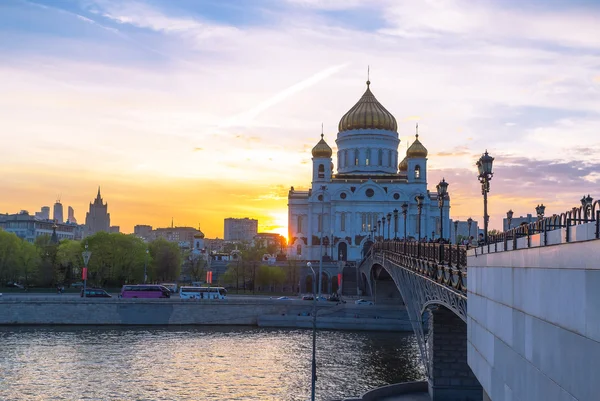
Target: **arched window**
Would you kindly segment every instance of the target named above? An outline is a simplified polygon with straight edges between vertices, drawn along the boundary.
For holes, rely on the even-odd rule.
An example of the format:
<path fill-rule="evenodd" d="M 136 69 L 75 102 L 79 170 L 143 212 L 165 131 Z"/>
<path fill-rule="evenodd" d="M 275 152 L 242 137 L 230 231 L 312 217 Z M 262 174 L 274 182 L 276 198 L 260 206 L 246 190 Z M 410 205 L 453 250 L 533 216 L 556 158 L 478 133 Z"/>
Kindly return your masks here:
<path fill-rule="evenodd" d="M 358 166 L 359 164 L 359 152 L 357 148 L 354 153 L 355 155 L 355 166 Z"/>
<path fill-rule="evenodd" d="M 301 255 L 302 248 L 301 245 L 297 245 L 296 251 L 297 255 Z"/>
<path fill-rule="evenodd" d="M 370 165 L 371 153 L 371 149 L 367 149 L 366 152 L 366 156 L 365 165 L 368 166 Z"/>
<path fill-rule="evenodd" d="M 318 217 L 318 223 L 317 221 L 318 225 L 317 223 L 318 228 L 317 230 L 318 232 L 322 232 L 323 228 L 323 216 L 324 215 L 320 214 L 316 217 Z"/>
<path fill-rule="evenodd" d="M 349 151 L 347 149 L 345 152 L 345 166 L 350 166 L 351 164 L 350 156 L 351 156 Z"/>
<path fill-rule="evenodd" d="M 324 165 L 322 164 L 320 164 L 318 168 L 318 178 L 324 178 Z"/>
<path fill-rule="evenodd" d="M 297 219 L 297 233 L 302 233 L 302 216 L 298 216 Z"/>
<path fill-rule="evenodd" d="M 388 166 L 390 166 L 390 167 L 395 165 L 396 164 L 391 162 L 393 162 L 392 157 L 392 151 L 390 150 L 388 150 Z"/>
<path fill-rule="evenodd" d="M 418 165 L 416 165 L 414 171 L 414 175 L 415 179 L 420 179 L 420 166 Z"/>
<path fill-rule="evenodd" d="M 378 164 L 379 166 L 383 166 L 383 150 L 381 149 L 379 149 L 378 154 Z"/>
<path fill-rule="evenodd" d="M 346 227 L 346 213 L 341 213 L 340 220 L 340 229 L 343 233 L 345 231 Z"/>

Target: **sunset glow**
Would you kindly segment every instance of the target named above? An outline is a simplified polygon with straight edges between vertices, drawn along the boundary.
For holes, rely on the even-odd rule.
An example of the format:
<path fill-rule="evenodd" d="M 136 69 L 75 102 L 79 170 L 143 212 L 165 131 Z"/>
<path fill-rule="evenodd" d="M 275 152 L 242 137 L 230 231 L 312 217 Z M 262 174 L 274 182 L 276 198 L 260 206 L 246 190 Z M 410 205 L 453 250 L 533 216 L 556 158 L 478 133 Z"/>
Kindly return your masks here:
<path fill-rule="evenodd" d="M 397 119 L 402 151 L 411 139 L 418 120 L 422 143 L 429 149 L 428 179 L 431 191 L 443 176 L 449 183 L 453 219 L 482 216 L 482 200 L 474 163 L 486 148 L 496 159 L 490 195 L 490 228 L 498 228 L 508 208 L 517 216 L 535 212 L 535 204 L 544 203 L 550 215 L 574 207 L 583 194 L 592 193 L 600 181 L 600 85 L 597 54 L 600 47 L 600 8 L 594 3 L 542 9 L 543 3 L 534 2 L 525 8 L 514 2 L 495 1 L 475 4 L 465 1 L 328 1 L 274 0 L 217 2 L 93 0 L 89 1 L 9 0 L 0 3 L 0 42 L 3 58 L 0 68 L 0 213 L 15 213 L 24 208 L 32 213 L 60 198 L 65 206 L 73 206 L 80 224 L 100 185 L 111 214 L 111 223 L 130 233 L 135 224 L 201 226 L 208 237 L 222 237 L 224 217 L 249 217 L 259 219 L 259 230 L 287 235 L 287 194 L 291 185 L 300 190 L 311 185 L 310 150 L 319 139 L 323 122 L 325 138 L 334 147 L 339 119 L 363 93 L 369 64 L 372 87 L 378 98 Z"/>

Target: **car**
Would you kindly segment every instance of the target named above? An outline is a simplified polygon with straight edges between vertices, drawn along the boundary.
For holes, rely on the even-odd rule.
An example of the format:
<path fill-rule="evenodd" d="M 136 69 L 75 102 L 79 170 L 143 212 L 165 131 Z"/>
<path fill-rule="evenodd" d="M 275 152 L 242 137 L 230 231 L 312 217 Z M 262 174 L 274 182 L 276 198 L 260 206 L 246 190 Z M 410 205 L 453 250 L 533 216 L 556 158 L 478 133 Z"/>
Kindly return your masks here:
<path fill-rule="evenodd" d="M 368 301 L 363 299 L 358 299 L 360 300 L 356 300 L 355 303 L 357 305 L 373 305 L 373 303 L 372 301 Z"/>
<path fill-rule="evenodd" d="M 304 295 L 303 297 L 302 295 L 302 300 L 307 300 L 311 301 L 315 299 L 314 298 L 312 295 Z"/>
<path fill-rule="evenodd" d="M 340 300 L 339 296 L 337 294 L 333 294 L 327 298 L 328 301 L 333 302 L 339 302 Z"/>
<path fill-rule="evenodd" d="M 85 291 L 85 296 L 89 298 L 108 298 L 112 297 L 111 295 L 107 293 L 104 289 L 98 288 L 86 288 Z M 82 298 L 84 295 L 84 291 L 82 288 L 80 295 Z"/>
<path fill-rule="evenodd" d="M 15 282 L 9 282 L 7 285 L 7 287 L 11 288 L 15 288 L 24 289 L 24 286 Z"/>
<path fill-rule="evenodd" d="M 290 298 L 285 296 L 281 296 L 281 297 L 276 298 L 276 300 L 290 300 Z"/>

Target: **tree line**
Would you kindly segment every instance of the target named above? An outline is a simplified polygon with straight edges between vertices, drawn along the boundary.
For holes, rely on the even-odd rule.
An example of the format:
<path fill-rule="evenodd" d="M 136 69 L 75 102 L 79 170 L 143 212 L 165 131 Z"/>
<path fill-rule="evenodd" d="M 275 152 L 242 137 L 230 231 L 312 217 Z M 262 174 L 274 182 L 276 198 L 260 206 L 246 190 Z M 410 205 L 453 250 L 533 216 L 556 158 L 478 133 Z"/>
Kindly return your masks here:
<path fill-rule="evenodd" d="M 80 241 L 62 240 L 58 243 L 52 243 L 50 236 L 39 236 L 33 244 L 21 239 L 14 234 L 0 230 L 0 284 L 18 283 L 26 287 L 36 286 L 40 287 L 69 286 L 74 283 L 82 281 L 82 269 L 84 265 L 82 253 L 86 250 L 92 252 L 88 264 L 88 284 L 106 287 L 144 282 L 144 268 L 147 272 L 147 282 L 160 282 L 177 280 L 180 274 L 182 255 L 177 244 L 160 239 L 147 243 L 135 236 L 116 233 L 99 232 Z"/>

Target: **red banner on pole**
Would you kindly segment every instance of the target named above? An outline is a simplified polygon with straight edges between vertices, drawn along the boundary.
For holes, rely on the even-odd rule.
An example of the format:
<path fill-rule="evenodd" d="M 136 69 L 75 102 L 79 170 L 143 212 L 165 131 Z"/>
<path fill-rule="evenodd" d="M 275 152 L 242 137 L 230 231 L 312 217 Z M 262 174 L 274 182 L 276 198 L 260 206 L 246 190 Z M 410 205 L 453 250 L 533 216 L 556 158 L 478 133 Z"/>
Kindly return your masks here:
<path fill-rule="evenodd" d="M 342 274 L 340 273 L 339 272 L 337 276 L 338 280 L 338 288 L 341 288 L 342 284 Z"/>
<path fill-rule="evenodd" d="M 207 271 L 206 274 L 206 282 L 210 284 L 212 283 L 212 271 Z"/>
<path fill-rule="evenodd" d="M 82 269 L 82 280 L 87 280 L 87 270 L 89 270 L 85 267 L 83 268 Z"/>

